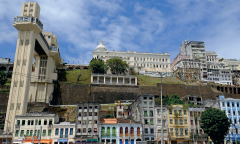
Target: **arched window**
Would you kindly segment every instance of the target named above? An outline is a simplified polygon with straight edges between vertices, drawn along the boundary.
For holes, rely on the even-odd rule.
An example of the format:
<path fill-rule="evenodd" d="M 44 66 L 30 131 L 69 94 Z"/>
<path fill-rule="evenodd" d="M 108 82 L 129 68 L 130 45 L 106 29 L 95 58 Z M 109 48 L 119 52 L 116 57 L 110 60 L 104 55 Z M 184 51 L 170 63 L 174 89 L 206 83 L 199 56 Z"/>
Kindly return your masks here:
<path fill-rule="evenodd" d="M 102 136 L 105 136 L 105 127 L 102 127 Z"/>
<path fill-rule="evenodd" d="M 140 133 L 140 127 L 137 127 L 137 136 L 140 137 L 141 136 Z"/>
<path fill-rule="evenodd" d="M 134 135 L 134 128 L 132 126 L 131 129 L 130 133 L 133 138 Z"/>
<path fill-rule="evenodd" d="M 110 127 L 107 127 L 107 136 L 110 136 Z"/>
<path fill-rule="evenodd" d="M 129 135 L 128 131 L 128 127 L 126 127 L 125 130 L 125 136 L 128 136 Z"/>
<path fill-rule="evenodd" d="M 120 127 L 120 137 L 124 136 L 123 135 L 123 129 L 124 128 Z"/>
<path fill-rule="evenodd" d="M 116 136 L 116 128 L 114 126 L 112 129 L 112 136 Z"/>

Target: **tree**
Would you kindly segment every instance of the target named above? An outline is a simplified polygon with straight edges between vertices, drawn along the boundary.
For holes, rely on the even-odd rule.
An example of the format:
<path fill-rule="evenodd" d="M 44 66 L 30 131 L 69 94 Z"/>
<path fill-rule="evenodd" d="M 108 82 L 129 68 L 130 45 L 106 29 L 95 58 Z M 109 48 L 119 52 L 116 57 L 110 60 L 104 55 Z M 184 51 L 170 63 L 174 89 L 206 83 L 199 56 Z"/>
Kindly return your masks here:
<path fill-rule="evenodd" d="M 7 74 L 5 72 L 1 71 L 0 72 L 0 84 L 2 85 L 6 84 L 7 80 Z"/>
<path fill-rule="evenodd" d="M 172 104 L 174 105 L 179 104 L 184 104 L 184 103 L 177 94 L 173 94 L 172 97 L 171 96 L 168 103 L 169 105 Z"/>
<path fill-rule="evenodd" d="M 107 69 L 107 67 L 105 63 L 102 59 L 93 58 L 90 62 L 89 66 L 93 74 L 94 73 L 98 73 L 102 74 L 106 73 Z"/>
<path fill-rule="evenodd" d="M 123 60 L 119 58 L 115 58 L 115 57 L 111 59 L 108 59 L 107 62 L 107 66 L 109 67 L 112 74 L 125 74 L 125 72 L 127 72 L 129 66 L 128 65 L 125 61 L 121 61 Z"/>
<path fill-rule="evenodd" d="M 231 123 L 229 119 L 224 112 L 218 109 L 214 108 L 209 108 L 204 111 L 201 116 L 201 127 L 204 131 L 204 132 L 208 134 L 214 143 L 221 144 L 225 143 L 224 142 L 224 136 L 226 136 L 229 129 Z"/>

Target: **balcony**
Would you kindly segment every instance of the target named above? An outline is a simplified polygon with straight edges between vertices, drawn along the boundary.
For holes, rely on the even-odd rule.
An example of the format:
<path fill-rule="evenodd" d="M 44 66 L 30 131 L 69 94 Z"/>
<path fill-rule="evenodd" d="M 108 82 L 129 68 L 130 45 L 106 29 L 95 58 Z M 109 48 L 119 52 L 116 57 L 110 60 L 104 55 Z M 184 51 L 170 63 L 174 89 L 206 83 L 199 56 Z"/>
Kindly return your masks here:
<path fill-rule="evenodd" d="M 170 140 L 174 140 L 181 139 L 190 140 L 189 136 L 187 135 L 182 134 L 184 133 L 169 133 L 168 137 L 169 137 Z"/>
<path fill-rule="evenodd" d="M 58 47 L 56 47 L 50 46 L 49 49 L 51 51 L 58 51 Z"/>
<path fill-rule="evenodd" d="M 129 135 L 129 133 L 125 133 L 125 137 L 128 137 Z"/>
<path fill-rule="evenodd" d="M 19 16 L 17 17 L 15 17 L 13 21 L 13 24 L 27 22 L 36 23 L 41 29 L 42 31 L 43 27 L 43 26 L 42 22 L 38 19 L 39 18 L 33 17 Z"/>
<path fill-rule="evenodd" d="M 138 132 L 137 137 L 141 137 L 141 133 L 140 135 Z"/>
<path fill-rule="evenodd" d="M 122 137 L 123 137 L 123 133 L 120 133 L 119 136 Z"/>

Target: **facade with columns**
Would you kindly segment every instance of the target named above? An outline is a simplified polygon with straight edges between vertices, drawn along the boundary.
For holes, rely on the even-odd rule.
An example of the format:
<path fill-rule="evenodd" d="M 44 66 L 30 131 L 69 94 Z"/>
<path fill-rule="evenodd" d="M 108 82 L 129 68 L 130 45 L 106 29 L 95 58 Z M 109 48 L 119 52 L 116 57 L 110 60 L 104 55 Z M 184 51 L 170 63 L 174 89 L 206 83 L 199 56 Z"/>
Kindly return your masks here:
<path fill-rule="evenodd" d="M 53 81 L 57 79 L 57 73 L 56 69 L 62 66 L 63 60 L 60 56 L 57 39 L 56 35 L 54 35 L 50 32 L 43 32 L 43 25 L 40 19 L 40 6 L 35 2 L 28 2 L 22 4 L 21 16 L 15 17 L 13 21 L 13 25 L 18 31 L 18 36 L 15 56 L 14 61 L 14 65 L 12 78 L 12 82 L 9 97 L 8 104 L 6 116 L 6 123 L 8 120 L 9 126 L 5 125 L 4 130 L 6 131 L 13 132 L 14 128 L 14 121 L 16 115 L 25 115 L 27 110 L 27 106 L 28 102 L 43 102 L 47 103 L 51 100 L 53 89 Z M 34 67 L 33 64 L 33 60 L 34 62 Z"/>
<path fill-rule="evenodd" d="M 108 51 L 106 47 L 104 45 L 102 41 L 101 40 L 99 44 L 93 52 L 93 58 L 99 58 L 105 61 L 114 57 L 116 57 L 120 58 L 124 61 L 128 63 L 129 67 L 133 67 L 136 72 L 143 71 L 147 71 L 158 72 L 156 71 L 163 72 L 171 72 L 170 65 L 170 57 L 169 53 L 165 52 L 166 53 L 149 53 L 145 52 L 129 51 L 124 52 L 122 51 L 118 51 L 112 50 L 114 51 Z"/>
<path fill-rule="evenodd" d="M 101 132 L 99 134 L 100 138 L 102 143 L 106 144 L 110 143 L 121 144 L 136 144 L 137 141 L 142 141 L 142 126 L 140 122 L 135 122 L 134 120 L 126 119 L 104 119 L 100 125 Z"/>
<path fill-rule="evenodd" d="M 91 83 L 94 84 L 98 84 L 115 85 L 137 85 L 137 76 L 135 75 L 118 75 L 102 74 L 96 74 L 92 73 L 91 76 Z"/>

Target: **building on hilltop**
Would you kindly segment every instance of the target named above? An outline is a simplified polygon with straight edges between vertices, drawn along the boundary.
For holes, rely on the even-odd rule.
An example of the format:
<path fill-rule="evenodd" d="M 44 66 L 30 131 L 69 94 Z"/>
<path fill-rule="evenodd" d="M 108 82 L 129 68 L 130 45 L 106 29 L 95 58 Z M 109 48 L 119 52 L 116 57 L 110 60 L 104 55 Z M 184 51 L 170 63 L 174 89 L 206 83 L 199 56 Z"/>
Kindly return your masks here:
<path fill-rule="evenodd" d="M 14 62 L 11 61 L 10 58 L 0 58 L 0 71 L 2 71 L 8 74 L 7 77 L 10 78 L 11 78 L 13 70 Z"/>
<path fill-rule="evenodd" d="M 134 52 L 128 51 L 124 52 L 122 51 L 118 51 L 112 50 L 114 51 L 108 51 L 106 47 L 104 45 L 102 41 L 101 40 L 99 44 L 93 52 L 93 58 L 99 58 L 105 61 L 114 57 L 120 58 L 124 61 L 128 63 L 129 67 L 133 67 L 136 72 L 143 71 L 147 71 L 158 72 L 156 71 L 165 72 L 171 72 L 170 67 L 170 56 L 167 52 L 163 53 L 151 53 L 132 51 Z"/>
<path fill-rule="evenodd" d="M 220 84 L 225 84 L 232 85 L 233 83 L 233 79 L 232 81 L 233 72 L 232 74 L 231 70 L 227 70 L 215 69 L 208 69 L 208 75 L 206 80 L 204 81 L 212 82 Z"/>
<path fill-rule="evenodd" d="M 27 106 L 28 102 L 36 102 L 49 103 L 52 97 L 54 86 L 53 81 L 58 79 L 57 69 L 61 67 L 63 63 L 63 59 L 60 57 L 60 53 L 58 44 L 57 37 L 50 32 L 43 32 L 43 24 L 40 20 L 40 7 L 37 2 L 28 2 L 22 4 L 21 16 L 15 17 L 13 21 L 13 25 L 18 31 L 18 36 L 15 56 L 14 61 L 14 65 L 12 79 L 6 116 L 6 124 L 8 120 L 10 123 L 9 125 L 5 125 L 4 130 L 12 132 L 14 131 L 14 121 L 16 115 L 25 115 L 27 111 Z M 34 60 L 34 67 L 32 64 Z"/>

